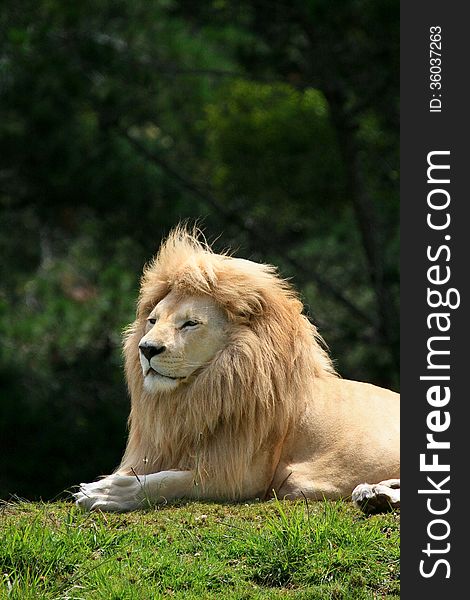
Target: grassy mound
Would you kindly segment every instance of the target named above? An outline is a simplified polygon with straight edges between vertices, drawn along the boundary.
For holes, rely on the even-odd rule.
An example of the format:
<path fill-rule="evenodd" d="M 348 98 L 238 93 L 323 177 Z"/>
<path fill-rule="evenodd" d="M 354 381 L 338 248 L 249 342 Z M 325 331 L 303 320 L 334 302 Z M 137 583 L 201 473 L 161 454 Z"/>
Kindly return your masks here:
<path fill-rule="evenodd" d="M 350 505 L 342 502 L 307 503 L 303 502 L 288 503 L 275 501 L 235 505 L 208 503 L 175 503 L 149 510 L 122 515 L 80 512 L 75 506 L 66 503 L 40 504 L 25 503 L 5 504 L 0 507 L 0 598 L 23 600 L 50 599 L 145 600 L 165 598 L 194 599 L 274 599 L 279 598 L 348 600 L 399 597 L 399 517 L 397 513 L 365 517 Z"/>

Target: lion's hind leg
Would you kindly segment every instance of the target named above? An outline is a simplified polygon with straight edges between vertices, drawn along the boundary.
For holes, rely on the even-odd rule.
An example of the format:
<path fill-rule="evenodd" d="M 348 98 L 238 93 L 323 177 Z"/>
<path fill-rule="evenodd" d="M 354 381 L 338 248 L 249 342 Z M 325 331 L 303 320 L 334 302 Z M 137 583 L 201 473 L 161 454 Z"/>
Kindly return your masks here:
<path fill-rule="evenodd" d="M 355 505 L 367 514 L 371 514 L 375 513 L 384 512 L 400 507 L 400 479 L 389 479 L 376 484 L 360 484 L 352 491 L 352 500 Z"/>

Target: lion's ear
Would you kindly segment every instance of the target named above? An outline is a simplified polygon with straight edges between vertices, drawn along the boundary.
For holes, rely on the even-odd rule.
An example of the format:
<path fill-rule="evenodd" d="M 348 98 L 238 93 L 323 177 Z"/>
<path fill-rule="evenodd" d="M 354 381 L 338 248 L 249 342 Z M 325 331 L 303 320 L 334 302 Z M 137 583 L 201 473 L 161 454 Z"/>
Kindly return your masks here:
<path fill-rule="evenodd" d="M 258 292 L 253 290 L 251 293 L 249 292 L 240 296 L 231 303 L 226 305 L 231 316 L 236 321 L 243 324 L 247 324 L 255 319 L 264 315 L 267 305 L 263 296 Z"/>
<path fill-rule="evenodd" d="M 248 312 L 240 310 L 236 310 L 236 311 L 231 312 L 231 316 L 232 320 L 241 325 L 247 325 L 251 323 L 255 317 L 254 315 Z"/>
<path fill-rule="evenodd" d="M 249 322 L 263 315 L 269 305 L 269 286 L 272 282 L 265 275 L 261 266 L 242 259 L 224 258 L 223 267 L 217 272 L 217 281 L 213 288 L 213 295 L 220 305 L 227 309 L 230 318 L 238 322 Z"/>

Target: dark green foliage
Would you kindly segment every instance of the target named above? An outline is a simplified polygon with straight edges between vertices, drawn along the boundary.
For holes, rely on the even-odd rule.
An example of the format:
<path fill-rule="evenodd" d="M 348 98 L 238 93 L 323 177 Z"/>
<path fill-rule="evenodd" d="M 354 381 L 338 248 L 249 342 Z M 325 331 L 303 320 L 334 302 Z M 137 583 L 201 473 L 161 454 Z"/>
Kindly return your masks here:
<path fill-rule="evenodd" d="M 339 2 L 311 1 L 188 2 L 184 0 L 111 1 L 5 0 L 0 16 L 0 379 L 0 496 L 52 497 L 73 485 L 115 468 L 124 446 L 128 400 L 122 374 L 120 339 L 123 327 L 132 320 L 141 268 L 156 250 L 163 235 L 181 219 L 200 219 L 217 250 L 231 247 L 241 256 L 275 264 L 300 289 L 309 315 L 321 328 L 342 375 L 398 388 L 398 246 L 397 137 L 398 3 L 367 0 Z"/>
<path fill-rule="evenodd" d="M 207 120 L 208 144 L 213 172 L 214 186 L 219 196 L 235 202 L 238 196 L 250 197 L 254 209 L 265 210 L 259 216 L 267 219 L 270 211 L 275 210 L 277 214 L 277 224 L 281 230 L 297 219 L 305 227 L 312 224 L 313 217 L 312 204 L 317 204 L 321 211 L 333 211 L 346 195 L 344 172 L 334 131 L 330 122 L 327 103 L 321 93 L 312 89 L 300 92 L 286 84 L 263 84 L 238 80 L 221 88 L 216 102 L 207 107 Z"/>

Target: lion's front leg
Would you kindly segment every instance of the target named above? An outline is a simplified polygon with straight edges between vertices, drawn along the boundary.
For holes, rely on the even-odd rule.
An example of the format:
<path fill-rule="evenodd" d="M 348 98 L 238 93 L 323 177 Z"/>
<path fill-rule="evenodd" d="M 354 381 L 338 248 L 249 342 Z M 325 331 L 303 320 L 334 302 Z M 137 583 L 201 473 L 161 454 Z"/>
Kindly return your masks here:
<path fill-rule="evenodd" d="M 357 486 L 352 493 L 352 500 L 354 504 L 364 512 L 368 514 L 379 512 L 384 512 L 391 509 L 400 507 L 400 479 L 389 479 L 373 485 L 365 483 Z"/>
<path fill-rule="evenodd" d="M 147 507 L 160 502 L 190 495 L 193 484 L 193 474 L 188 471 L 164 471 L 147 475 L 125 475 L 117 473 L 91 483 L 81 483 L 79 492 L 74 495 L 77 505 L 84 510 L 100 510 L 108 512 L 125 512 Z"/>

